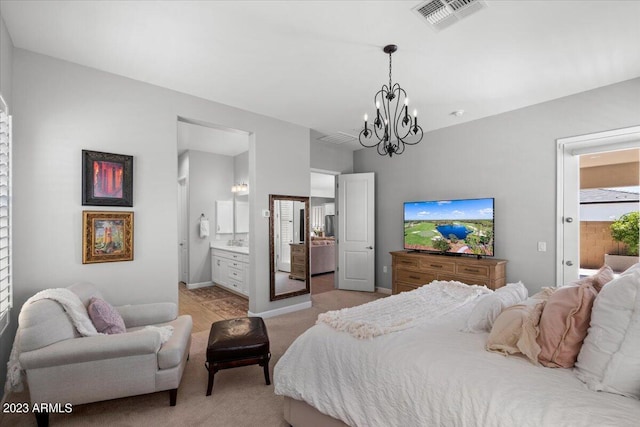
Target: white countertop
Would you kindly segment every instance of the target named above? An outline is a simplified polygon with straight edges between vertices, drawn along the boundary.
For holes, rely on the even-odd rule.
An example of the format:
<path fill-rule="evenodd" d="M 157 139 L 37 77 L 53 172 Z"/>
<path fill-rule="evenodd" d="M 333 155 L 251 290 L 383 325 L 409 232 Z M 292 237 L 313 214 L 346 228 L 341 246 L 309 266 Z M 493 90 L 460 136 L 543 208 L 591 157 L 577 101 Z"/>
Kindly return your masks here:
<path fill-rule="evenodd" d="M 249 248 L 244 246 L 232 246 L 216 243 L 211 243 L 210 247 L 213 249 L 223 250 L 233 252 L 244 254 L 249 254 Z"/>

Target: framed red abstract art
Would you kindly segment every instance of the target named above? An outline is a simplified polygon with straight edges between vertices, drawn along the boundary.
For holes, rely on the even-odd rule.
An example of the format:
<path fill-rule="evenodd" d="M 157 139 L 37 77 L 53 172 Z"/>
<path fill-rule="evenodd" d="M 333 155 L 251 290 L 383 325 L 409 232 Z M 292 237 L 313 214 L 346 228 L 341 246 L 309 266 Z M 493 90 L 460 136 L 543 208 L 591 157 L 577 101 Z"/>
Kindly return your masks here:
<path fill-rule="evenodd" d="M 101 206 L 122 206 L 129 207 L 133 206 L 133 156 L 82 150 L 82 167 L 83 171 L 82 188 L 82 205 Z"/>

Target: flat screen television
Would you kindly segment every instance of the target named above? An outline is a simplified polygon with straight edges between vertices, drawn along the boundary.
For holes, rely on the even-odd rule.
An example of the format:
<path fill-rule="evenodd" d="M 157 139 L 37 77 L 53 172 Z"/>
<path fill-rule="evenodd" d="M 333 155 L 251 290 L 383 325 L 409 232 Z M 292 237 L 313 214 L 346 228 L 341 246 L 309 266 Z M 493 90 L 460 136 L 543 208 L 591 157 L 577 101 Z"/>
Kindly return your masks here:
<path fill-rule="evenodd" d="M 485 256 L 494 257 L 494 198 L 480 198 L 476 199 L 443 200 L 404 202 L 404 249 L 456 255 Z"/>

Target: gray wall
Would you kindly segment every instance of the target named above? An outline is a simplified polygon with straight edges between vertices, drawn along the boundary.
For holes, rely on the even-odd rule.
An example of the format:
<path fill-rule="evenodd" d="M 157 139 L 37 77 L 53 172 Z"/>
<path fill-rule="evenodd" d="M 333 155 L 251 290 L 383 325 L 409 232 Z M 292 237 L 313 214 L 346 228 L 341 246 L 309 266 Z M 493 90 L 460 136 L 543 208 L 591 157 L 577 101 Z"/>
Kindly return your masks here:
<path fill-rule="evenodd" d="M 217 239 L 224 240 L 231 240 L 231 234 L 220 235 L 215 233 L 216 227 L 216 200 L 229 201 L 233 198 L 231 188 L 233 184 L 234 168 L 234 157 L 192 150 L 189 153 L 189 206 L 188 210 L 189 220 L 189 285 L 211 281 L 211 269 L 210 242 Z M 199 238 L 199 223 L 201 213 L 210 220 L 210 238 Z"/>
<path fill-rule="evenodd" d="M 12 99 L 12 77 L 13 55 L 13 46 L 11 38 L 8 33 L 2 16 L 0 14 L 0 92 L 8 105 L 11 113 L 13 108 Z M 14 308 L 10 319 L 11 323 L 5 332 L 0 338 L 0 380 L 3 384 L 6 377 L 6 364 L 9 358 L 16 326 L 16 313 L 18 309 Z M 4 396 L 4 386 L 0 392 L 0 396 Z"/>
<path fill-rule="evenodd" d="M 379 156 L 373 148 L 354 152 L 354 172 L 376 172 L 376 286 L 391 288 L 391 267 L 383 274 L 383 266 L 391 266 L 390 251 L 403 249 L 403 202 L 413 200 L 495 197 L 496 239 L 496 258 L 508 259 L 507 278 L 510 282 L 522 280 L 532 293 L 544 286 L 555 286 L 556 252 L 556 139 L 640 124 L 640 78 L 479 120 L 426 133 L 420 145 L 408 147 L 403 155 L 391 158 Z M 547 252 L 537 252 L 537 241 L 547 241 Z"/>
<path fill-rule="evenodd" d="M 87 280 L 95 283 L 114 305 L 143 302 L 178 301 L 177 207 L 177 118 L 184 117 L 250 132 L 249 170 L 253 171 L 250 179 L 251 227 L 250 310 L 255 313 L 309 301 L 308 295 L 273 302 L 269 302 L 268 220 L 260 216 L 260 209 L 267 209 L 269 193 L 309 195 L 310 142 L 309 129 L 296 125 L 23 50 L 14 48 L 13 54 L 14 176 L 14 263 L 15 307 L 12 320 L 15 328 L 15 318 L 25 300 L 42 289 L 66 286 L 78 280 Z M 81 206 L 81 149 L 134 155 L 134 207 L 129 209 L 90 207 Z M 81 264 L 81 243 L 82 213 L 84 209 L 131 210 L 135 212 L 134 261 L 86 265 Z"/>
<path fill-rule="evenodd" d="M 321 135 L 314 131 L 311 131 L 311 167 L 316 169 L 339 172 L 342 173 L 353 173 L 353 152 L 348 149 L 342 148 L 339 146 L 333 146 L 327 143 L 317 142 L 316 138 Z"/>

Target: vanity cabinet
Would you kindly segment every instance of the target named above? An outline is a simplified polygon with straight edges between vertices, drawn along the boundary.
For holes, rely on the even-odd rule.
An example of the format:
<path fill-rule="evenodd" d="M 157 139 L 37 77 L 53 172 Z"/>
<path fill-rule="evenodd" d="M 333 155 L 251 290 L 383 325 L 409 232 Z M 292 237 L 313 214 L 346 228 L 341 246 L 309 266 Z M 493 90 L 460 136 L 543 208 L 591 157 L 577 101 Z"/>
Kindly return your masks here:
<path fill-rule="evenodd" d="M 248 277 L 249 255 L 222 249 L 211 248 L 212 281 L 216 284 L 221 286 L 226 289 L 243 296 L 248 296 L 249 292 L 248 285 Z"/>

